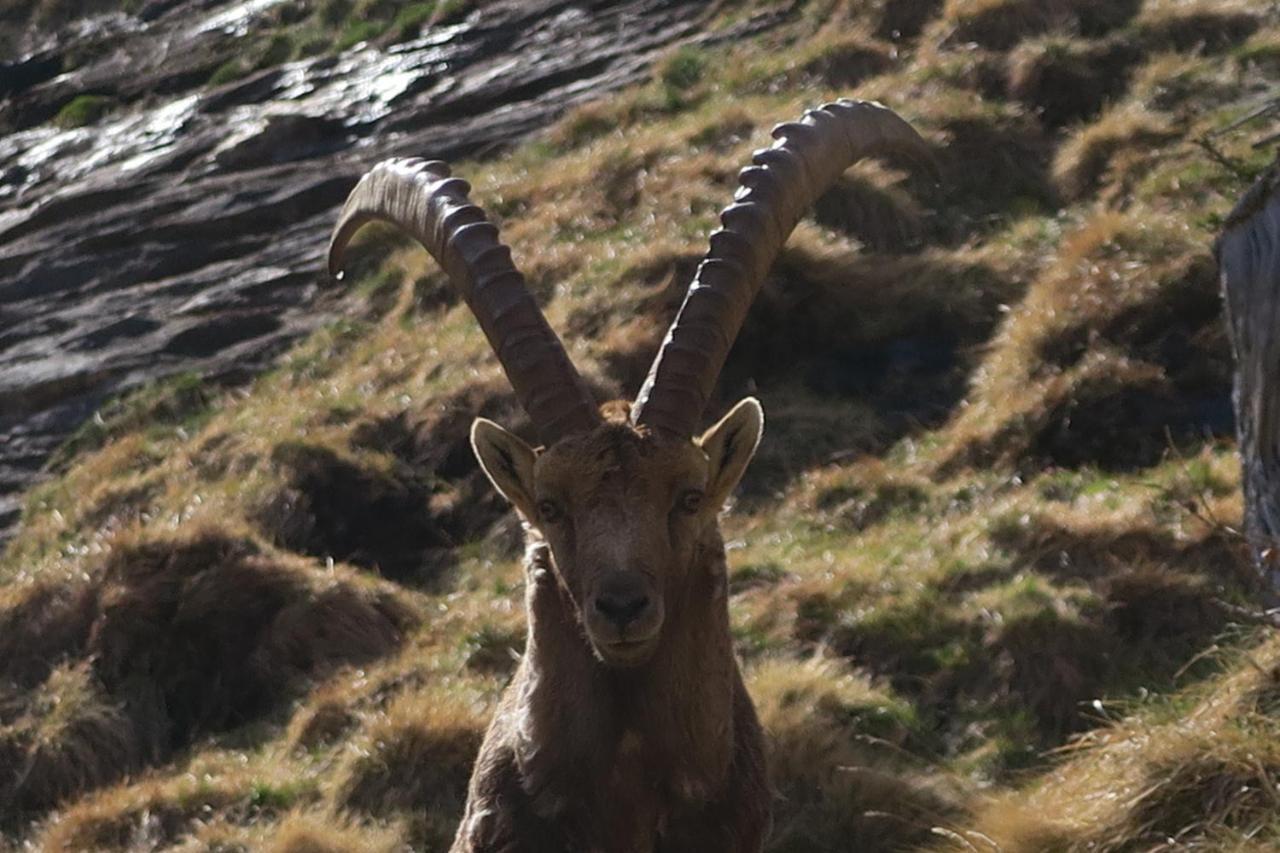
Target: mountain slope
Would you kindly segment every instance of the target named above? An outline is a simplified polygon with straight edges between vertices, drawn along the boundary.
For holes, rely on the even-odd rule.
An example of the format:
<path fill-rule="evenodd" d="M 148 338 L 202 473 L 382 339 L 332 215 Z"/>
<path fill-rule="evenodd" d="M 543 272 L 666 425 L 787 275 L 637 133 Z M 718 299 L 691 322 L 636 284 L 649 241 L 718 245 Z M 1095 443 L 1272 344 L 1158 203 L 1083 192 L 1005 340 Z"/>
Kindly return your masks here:
<path fill-rule="evenodd" d="M 648 81 L 575 108 L 542 135 L 488 161 L 459 163 L 601 398 L 634 394 L 741 167 L 772 125 L 835 96 L 877 98 L 900 110 L 937 149 L 939 182 L 886 162 L 854 168 L 791 238 L 731 355 L 709 416 L 750 390 L 767 409 L 766 440 L 727 522 L 734 636 L 771 742 L 772 773 L 780 795 L 771 850 L 997 850 L 1266 849 L 1280 841 L 1273 808 L 1275 643 L 1252 624 L 1260 599 L 1239 533 L 1239 473 L 1231 438 L 1229 359 L 1209 248 L 1219 219 L 1270 157 L 1232 124 L 1266 102 L 1280 62 L 1280 19 L 1254 3 L 987 0 L 787 3 L 771 30 L 726 44 L 672 49 Z M 0 765 L 5 838 L 51 849 L 442 849 L 448 845 L 482 727 L 523 643 L 518 526 L 472 462 L 465 431 L 476 414 L 528 431 L 474 322 L 423 253 L 383 230 L 364 235 L 345 318 L 324 325 L 241 391 L 185 380 L 153 386 L 118 405 L 65 451 L 65 471 L 27 494 L 21 527 L 0 562 Z M 723 2 L 713 26 L 730 27 L 767 6 Z"/>

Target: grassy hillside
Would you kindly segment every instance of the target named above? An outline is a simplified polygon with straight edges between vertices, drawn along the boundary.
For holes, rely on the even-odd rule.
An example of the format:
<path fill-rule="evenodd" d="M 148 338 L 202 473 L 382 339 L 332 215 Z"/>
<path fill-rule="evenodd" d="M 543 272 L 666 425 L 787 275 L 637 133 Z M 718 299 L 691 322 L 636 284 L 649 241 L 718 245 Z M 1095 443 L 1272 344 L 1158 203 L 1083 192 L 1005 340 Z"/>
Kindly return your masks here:
<path fill-rule="evenodd" d="M 537 295 L 602 398 L 634 394 L 742 166 L 774 124 L 835 96 L 877 98 L 900 110 L 938 150 L 939 183 L 884 162 L 855 167 L 791 238 L 729 359 L 710 418 L 748 390 L 764 400 L 767 437 L 725 527 L 730 548 L 733 630 L 769 739 L 778 803 L 772 850 L 1266 850 L 1280 844 L 1276 797 L 1280 642 L 1252 623 L 1259 601 L 1240 534 L 1239 470 L 1231 437 L 1230 364 L 1210 249 L 1220 218 L 1271 158 L 1246 131 L 1221 132 L 1265 102 L 1280 67 L 1280 16 L 1260 2 L 1161 0 L 813 0 L 791 4 L 786 24 L 753 42 L 672 52 L 652 82 L 573 112 L 550 132 L 494 162 L 456 164 L 502 227 Z M 443 850 L 451 837 L 476 745 L 523 642 L 519 527 L 473 463 L 465 433 L 477 413 L 528 430 L 475 323 L 427 257 L 391 234 L 373 229 L 362 240 L 348 317 L 313 336 L 245 390 L 218 391 L 185 376 L 119 402 L 86 427 L 61 456 L 58 476 L 29 496 L 22 529 L 0 563 L 0 838 L 49 850 Z M 717 13 L 727 22 L 763 4 L 725 1 Z"/>

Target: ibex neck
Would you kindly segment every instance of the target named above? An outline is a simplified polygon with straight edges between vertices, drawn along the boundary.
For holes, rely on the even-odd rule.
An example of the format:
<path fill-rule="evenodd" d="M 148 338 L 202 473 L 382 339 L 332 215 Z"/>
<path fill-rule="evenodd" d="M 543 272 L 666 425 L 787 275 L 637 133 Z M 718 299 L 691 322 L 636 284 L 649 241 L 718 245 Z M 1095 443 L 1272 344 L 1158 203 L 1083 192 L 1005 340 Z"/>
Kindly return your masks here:
<path fill-rule="evenodd" d="M 587 643 L 570 602 L 547 567 L 545 550 L 532 549 L 529 567 L 529 635 L 525 659 L 518 674 L 522 733 L 521 763 L 527 789 L 557 788 L 563 780 L 616 779 L 620 772 L 642 774 L 641 784 L 669 787 L 668 795 L 686 801 L 700 801 L 714 794 L 724 783 L 733 749 L 733 698 L 737 672 L 729 632 L 723 547 L 717 536 L 692 568 L 679 600 L 671 602 L 661 642 L 650 662 L 635 668 L 613 669 L 598 661 Z"/>

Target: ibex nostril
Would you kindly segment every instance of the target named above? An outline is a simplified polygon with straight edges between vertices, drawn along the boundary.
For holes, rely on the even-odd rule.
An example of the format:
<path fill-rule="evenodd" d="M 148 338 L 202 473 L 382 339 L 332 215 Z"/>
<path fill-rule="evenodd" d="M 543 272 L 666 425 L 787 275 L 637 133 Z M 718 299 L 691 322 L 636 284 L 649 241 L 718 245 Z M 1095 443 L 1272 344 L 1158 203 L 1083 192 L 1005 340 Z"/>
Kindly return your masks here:
<path fill-rule="evenodd" d="M 649 605 L 649 596 L 642 592 L 603 592 L 595 597 L 594 606 L 598 612 L 620 628 L 624 627 L 636 619 Z"/>

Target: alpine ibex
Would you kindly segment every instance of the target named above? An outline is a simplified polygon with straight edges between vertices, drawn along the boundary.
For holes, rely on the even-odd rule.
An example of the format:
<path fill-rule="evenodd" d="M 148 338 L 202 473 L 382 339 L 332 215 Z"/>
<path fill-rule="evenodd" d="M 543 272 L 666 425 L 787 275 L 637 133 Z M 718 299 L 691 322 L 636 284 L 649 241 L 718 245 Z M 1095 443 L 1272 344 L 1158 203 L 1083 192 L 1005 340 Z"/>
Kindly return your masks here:
<path fill-rule="evenodd" d="M 728 351 L 773 260 L 804 211 L 854 162 L 871 154 L 897 152 L 928 158 L 928 147 L 907 123 L 879 104 L 841 100 L 774 129 L 775 145 L 755 154 L 739 185 L 634 404 L 610 403 L 599 409 L 526 287 L 496 229 L 468 199 L 469 186 L 437 161 L 393 160 L 376 165 L 359 183 L 344 206 L 330 245 L 329 270 L 338 273 L 349 238 L 369 220 L 392 222 L 416 238 L 443 267 L 477 318 L 545 447 L 535 448 L 488 420 L 475 420 L 472 446 L 487 476 L 527 522 L 526 652 L 495 714 L 476 762 L 452 853 L 559 851 L 618 853 L 759 851 L 770 826 L 771 799 L 761 729 L 733 654 L 728 615 L 726 561 L 717 515 L 749 464 L 762 433 L 763 413 L 756 399 L 744 399 L 700 437 L 693 437 Z"/>

